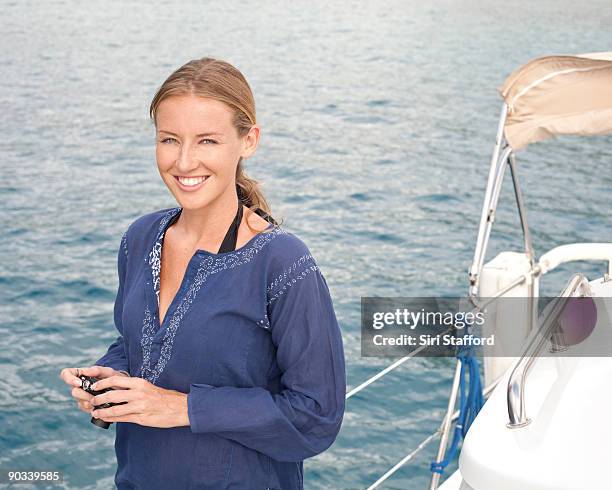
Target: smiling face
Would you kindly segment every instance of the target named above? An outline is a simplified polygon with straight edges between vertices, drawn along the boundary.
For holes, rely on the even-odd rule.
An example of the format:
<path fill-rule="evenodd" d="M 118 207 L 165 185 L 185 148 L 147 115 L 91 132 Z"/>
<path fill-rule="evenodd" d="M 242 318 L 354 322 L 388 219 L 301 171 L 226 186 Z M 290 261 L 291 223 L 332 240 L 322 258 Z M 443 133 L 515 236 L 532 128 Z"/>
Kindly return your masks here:
<path fill-rule="evenodd" d="M 228 105 L 218 100 L 190 95 L 184 96 L 170 96 L 160 102 L 156 111 L 156 157 L 159 173 L 167 186 L 181 207 L 190 209 L 203 208 L 218 200 L 236 199 L 235 180 L 237 166 L 240 157 L 247 158 L 255 152 L 259 136 L 259 129 L 255 124 L 246 135 L 241 138 L 232 123 L 233 111 Z"/>

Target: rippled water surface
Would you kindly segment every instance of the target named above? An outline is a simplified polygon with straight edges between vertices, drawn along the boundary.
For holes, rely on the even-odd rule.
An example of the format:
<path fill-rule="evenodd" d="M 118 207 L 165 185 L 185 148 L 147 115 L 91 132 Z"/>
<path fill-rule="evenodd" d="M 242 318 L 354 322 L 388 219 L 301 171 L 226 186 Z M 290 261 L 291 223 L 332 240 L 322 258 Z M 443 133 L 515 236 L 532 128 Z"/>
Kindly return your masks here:
<path fill-rule="evenodd" d="M 246 169 L 263 183 L 275 215 L 308 244 L 328 280 L 344 336 L 349 385 L 353 387 L 389 364 L 390 360 L 359 357 L 360 296 L 460 295 L 464 293 L 500 103 L 495 89 L 514 68 L 536 56 L 609 50 L 612 11 L 608 1 L 464 1 L 158 2 L 145 2 L 2 2 L 0 112 L 3 116 L 0 197 L 3 218 L 0 239 L 0 468 L 48 468 L 65 472 L 64 488 L 111 489 L 115 468 L 114 429 L 104 433 L 92 427 L 86 415 L 77 411 L 58 375 L 62 367 L 85 365 L 98 358 L 115 337 L 111 310 L 117 286 L 115 256 L 122 232 L 137 216 L 176 204 L 156 172 L 152 127 L 146 113 L 155 90 L 170 72 L 190 59 L 209 55 L 226 59 L 242 70 L 254 90 L 262 132 L 261 145 Z M 348 401 L 343 430 L 330 450 L 305 462 L 307 489 L 365 489 L 438 427 L 446 404 L 453 368 L 452 359 L 420 359 L 411 361 Z M 609 222 L 611 138 L 571 138 L 540 144 L 517 156 L 537 252 L 574 241 L 612 241 Z M 509 182 L 505 184 L 490 254 L 521 245 Z M 426 489 L 434 445 L 380 487 L 391 489 Z M 552 294 L 568 276 L 564 269 L 543 286 Z M 585 272 L 596 274 L 600 268 L 584 264 Z"/>

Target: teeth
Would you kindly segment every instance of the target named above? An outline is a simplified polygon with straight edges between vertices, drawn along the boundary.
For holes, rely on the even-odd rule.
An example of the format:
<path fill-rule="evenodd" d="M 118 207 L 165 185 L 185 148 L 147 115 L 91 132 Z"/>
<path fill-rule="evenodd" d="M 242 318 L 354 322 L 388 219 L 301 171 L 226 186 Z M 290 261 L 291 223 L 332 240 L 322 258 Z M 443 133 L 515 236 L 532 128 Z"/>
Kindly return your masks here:
<path fill-rule="evenodd" d="M 194 177 L 190 178 L 178 177 L 178 179 L 180 183 L 186 186 L 193 186 L 197 185 L 201 183 L 208 178 L 208 176 L 205 176 L 201 177 Z"/>

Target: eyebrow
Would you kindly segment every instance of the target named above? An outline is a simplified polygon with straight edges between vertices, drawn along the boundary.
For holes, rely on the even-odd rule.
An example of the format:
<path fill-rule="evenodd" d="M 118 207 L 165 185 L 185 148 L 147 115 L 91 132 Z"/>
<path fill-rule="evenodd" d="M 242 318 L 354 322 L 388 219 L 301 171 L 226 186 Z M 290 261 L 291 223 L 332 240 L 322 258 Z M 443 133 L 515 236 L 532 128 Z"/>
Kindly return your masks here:
<path fill-rule="evenodd" d="M 215 132 L 204 132 L 206 133 L 201 133 L 196 135 L 196 137 L 215 136 L 223 135 L 221 134 L 223 133 Z M 169 131 L 163 130 L 158 130 L 158 132 L 161 132 L 172 135 L 173 136 L 180 137 L 177 135 Z"/>

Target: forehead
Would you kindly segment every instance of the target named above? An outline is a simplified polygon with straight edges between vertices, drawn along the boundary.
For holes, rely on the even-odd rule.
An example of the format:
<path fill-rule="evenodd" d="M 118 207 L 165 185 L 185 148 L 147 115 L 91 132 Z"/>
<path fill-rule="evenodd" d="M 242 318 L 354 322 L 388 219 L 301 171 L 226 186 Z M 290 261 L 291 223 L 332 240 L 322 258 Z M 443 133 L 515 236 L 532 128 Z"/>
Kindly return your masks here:
<path fill-rule="evenodd" d="M 220 130 L 231 126 L 233 113 L 231 108 L 226 104 L 220 101 L 213 99 L 189 95 L 187 96 L 170 96 L 160 102 L 156 112 L 156 121 L 159 129 L 170 129 L 170 125 L 176 130 L 182 129 L 186 131 L 195 130 Z"/>

